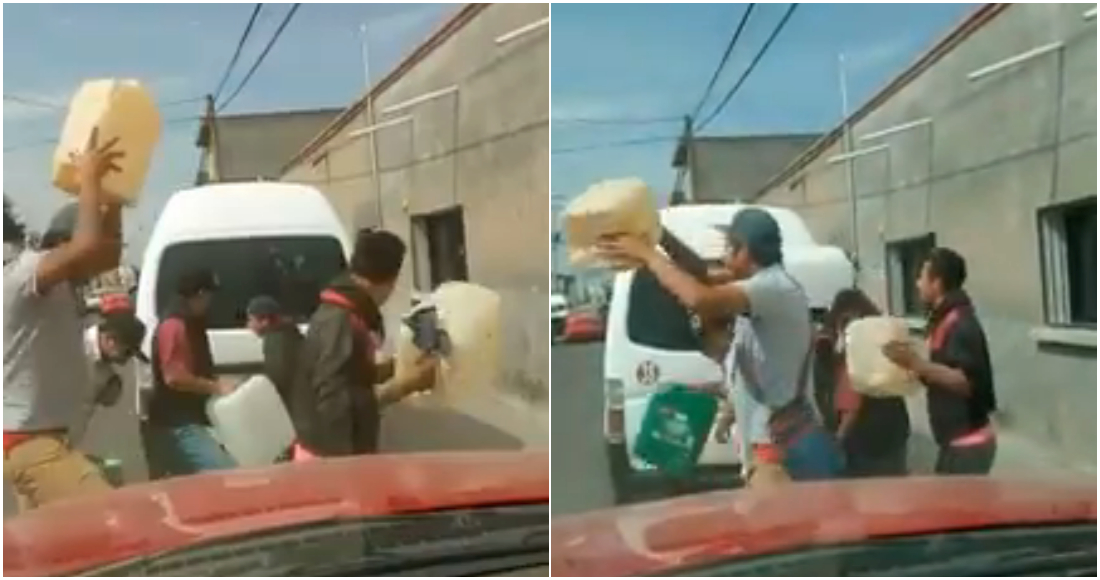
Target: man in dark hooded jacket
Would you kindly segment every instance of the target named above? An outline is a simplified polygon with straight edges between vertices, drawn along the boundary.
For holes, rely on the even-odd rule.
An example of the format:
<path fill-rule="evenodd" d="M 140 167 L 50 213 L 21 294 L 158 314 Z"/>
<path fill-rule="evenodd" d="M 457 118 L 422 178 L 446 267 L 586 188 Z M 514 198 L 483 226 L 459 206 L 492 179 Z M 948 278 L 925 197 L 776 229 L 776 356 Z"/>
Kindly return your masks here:
<path fill-rule="evenodd" d="M 935 472 L 944 475 L 983 475 L 989 473 L 994 463 L 997 445 L 991 417 L 996 408 L 993 371 L 985 333 L 970 298 L 963 288 L 967 275 L 966 261 L 951 248 L 934 248 L 924 262 L 916 286 L 921 299 L 929 307 L 928 336 L 929 357 L 923 358 L 906 342 L 891 343 L 884 347 L 884 354 L 898 365 L 911 371 L 927 388 L 926 399 L 932 433 L 939 449 Z"/>
<path fill-rule="evenodd" d="M 312 456 L 331 457 L 373 453 L 377 451 L 382 406 L 431 386 L 437 362 L 433 357 L 423 357 L 407 377 L 392 381 L 384 391 L 376 387 L 393 379 L 393 361 L 379 362 L 376 356 L 386 334 L 380 308 L 392 294 L 406 254 L 405 243 L 392 232 L 362 229 L 357 237 L 349 270 L 335 280 L 322 292 L 319 306 L 311 318 L 299 355 L 290 408 L 298 439 L 295 449 L 295 460 Z"/>

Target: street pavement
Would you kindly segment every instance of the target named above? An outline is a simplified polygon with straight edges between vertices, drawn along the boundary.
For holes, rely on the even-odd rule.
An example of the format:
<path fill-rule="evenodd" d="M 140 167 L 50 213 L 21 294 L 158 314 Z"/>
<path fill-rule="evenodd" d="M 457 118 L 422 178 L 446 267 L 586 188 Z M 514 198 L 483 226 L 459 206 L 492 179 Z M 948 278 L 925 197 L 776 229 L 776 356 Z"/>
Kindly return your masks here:
<path fill-rule="evenodd" d="M 608 464 L 603 441 L 603 405 L 602 370 L 603 345 L 599 343 L 584 344 L 556 344 L 551 351 L 552 446 L 551 467 L 552 500 L 551 505 L 552 516 L 579 513 L 613 505 L 613 493 L 608 473 Z"/>
<path fill-rule="evenodd" d="M 466 401 L 457 406 L 399 404 L 388 409 L 384 416 L 381 435 L 381 446 L 384 452 L 400 453 L 405 452 L 474 450 L 515 450 L 525 448 L 546 448 L 548 444 L 548 409 L 534 408 L 504 395 L 490 394 Z M 139 434 L 138 420 L 134 407 L 134 383 L 126 380 L 124 395 L 115 407 L 99 410 L 93 418 L 80 448 L 87 453 L 121 460 L 126 482 L 130 484 L 147 480 L 147 469 Z M 4 518 L 15 516 L 16 504 L 6 483 L 4 489 Z"/>

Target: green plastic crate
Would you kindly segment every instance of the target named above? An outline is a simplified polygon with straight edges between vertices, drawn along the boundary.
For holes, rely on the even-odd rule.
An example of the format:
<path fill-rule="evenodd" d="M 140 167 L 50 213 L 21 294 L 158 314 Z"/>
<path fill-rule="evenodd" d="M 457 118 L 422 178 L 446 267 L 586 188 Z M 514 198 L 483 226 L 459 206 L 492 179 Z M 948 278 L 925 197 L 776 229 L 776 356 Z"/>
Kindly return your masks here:
<path fill-rule="evenodd" d="M 718 409 L 718 402 L 713 394 L 703 392 L 681 385 L 665 385 L 650 401 L 634 444 L 634 454 L 640 459 L 656 467 L 661 471 L 672 476 L 685 476 L 693 472 L 712 429 Z"/>

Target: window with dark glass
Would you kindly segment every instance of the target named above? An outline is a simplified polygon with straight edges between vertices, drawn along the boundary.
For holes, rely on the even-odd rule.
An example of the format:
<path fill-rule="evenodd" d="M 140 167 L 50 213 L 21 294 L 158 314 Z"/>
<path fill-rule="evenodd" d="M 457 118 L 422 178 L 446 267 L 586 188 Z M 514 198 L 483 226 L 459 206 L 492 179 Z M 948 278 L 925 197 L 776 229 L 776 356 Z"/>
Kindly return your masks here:
<path fill-rule="evenodd" d="M 164 251 L 158 273 L 156 309 L 162 314 L 175 295 L 175 283 L 184 272 L 199 268 L 207 268 L 213 271 L 221 286 L 214 296 L 208 320 L 211 329 L 243 328 L 245 324 L 245 309 L 249 300 L 260 295 L 268 295 L 278 300 L 289 318 L 298 323 L 306 322 L 317 306 L 320 291 L 346 267 L 342 246 L 336 238 L 321 236 L 287 236 L 240 239 L 206 240 L 180 243 L 170 246 Z"/>
<path fill-rule="evenodd" d="M 1040 250 L 1042 258 L 1044 299 L 1047 324 L 1059 326 L 1096 326 L 1096 197 L 1087 199 L 1042 209 L 1039 213 Z"/>
<path fill-rule="evenodd" d="M 886 246 L 887 273 L 890 313 L 897 316 L 919 317 L 924 315 L 925 309 L 917 293 L 916 284 L 925 260 L 937 242 L 933 233 L 922 236 L 889 242 Z"/>

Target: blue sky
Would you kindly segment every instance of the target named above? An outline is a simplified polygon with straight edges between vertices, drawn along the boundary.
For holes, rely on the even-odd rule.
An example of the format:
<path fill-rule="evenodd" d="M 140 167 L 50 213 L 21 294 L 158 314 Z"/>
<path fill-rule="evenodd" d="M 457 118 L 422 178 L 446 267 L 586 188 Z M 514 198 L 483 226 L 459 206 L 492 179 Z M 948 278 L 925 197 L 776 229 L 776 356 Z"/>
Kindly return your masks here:
<path fill-rule="evenodd" d="M 553 8 L 552 67 L 552 151 L 600 143 L 679 134 L 681 121 L 640 125 L 599 125 L 563 122 L 567 119 L 665 118 L 682 116 L 696 104 L 747 4 L 555 4 Z M 962 19 L 976 5 L 960 4 L 802 4 L 735 98 L 703 134 L 746 134 L 825 131 L 841 122 L 838 54 L 846 54 L 850 96 L 853 107 L 860 105 Z M 607 178 L 637 176 L 647 180 L 660 196 L 668 195 L 674 175 L 670 165 L 673 142 L 552 155 L 552 195 L 563 200 L 577 195 L 592 182 Z M 759 4 L 753 14 L 705 110 L 709 112 L 734 83 L 787 9 L 788 4 Z"/>
<path fill-rule="evenodd" d="M 215 89 L 254 5 L 250 4 L 36 4 L 4 5 L 4 93 L 65 105 L 74 90 L 84 79 L 109 76 L 138 78 L 152 87 L 159 102 L 168 102 L 200 96 Z M 377 80 L 426 37 L 457 6 L 433 4 L 304 4 L 253 78 L 225 113 L 233 113 L 347 105 L 363 93 L 364 75 L 359 38 L 359 23 L 370 25 L 371 67 Z M 40 230 L 51 215 L 67 198 L 49 185 L 52 145 L 23 146 L 57 138 L 64 113 L 4 101 L 4 189 L 30 226 Z M 155 216 L 170 193 L 193 182 L 198 163 L 198 150 L 194 145 L 197 121 L 166 125 L 139 208 L 127 215 L 127 237 L 139 250 Z M 265 5 L 226 90 L 228 94 L 258 55 L 290 6 L 283 4 Z M 163 107 L 162 117 L 171 119 L 201 114 L 202 102 Z"/>

